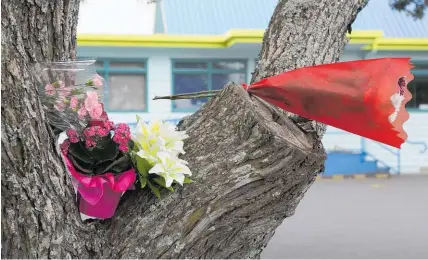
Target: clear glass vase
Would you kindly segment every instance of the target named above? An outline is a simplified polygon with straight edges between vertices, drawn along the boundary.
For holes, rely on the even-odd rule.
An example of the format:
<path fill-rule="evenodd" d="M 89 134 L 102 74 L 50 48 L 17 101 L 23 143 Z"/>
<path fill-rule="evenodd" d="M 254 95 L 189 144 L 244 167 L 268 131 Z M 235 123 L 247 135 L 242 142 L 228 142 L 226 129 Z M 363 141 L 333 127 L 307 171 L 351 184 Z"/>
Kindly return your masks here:
<path fill-rule="evenodd" d="M 40 89 L 39 91 L 43 107 L 49 123 L 55 131 L 55 133 L 59 133 L 71 128 L 81 131 L 87 125 L 89 113 L 96 112 L 90 110 L 90 101 L 96 98 L 101 102 L 106 81 L 101 76 L 96 73 L 95 59 L 86 59 L 82 60 L 54 62 L 38 66 L 39 74 Z"/>

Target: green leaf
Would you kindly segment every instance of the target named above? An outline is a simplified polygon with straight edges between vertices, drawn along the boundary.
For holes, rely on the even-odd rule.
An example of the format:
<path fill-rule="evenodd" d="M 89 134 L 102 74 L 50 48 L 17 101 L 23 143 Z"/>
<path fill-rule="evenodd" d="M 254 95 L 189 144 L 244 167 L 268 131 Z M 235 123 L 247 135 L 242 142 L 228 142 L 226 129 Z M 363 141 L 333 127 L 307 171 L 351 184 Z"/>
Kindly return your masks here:
<path fill-rule="evenodd" d="M 97 147 L 96 147 L 90 151 L 91 156 L 94 158 L 98 161 L 97 163 L 105 162 L 106 161 L 113 160 L 118 156 L 119 152 L 118 146 L 117 145 L 112 139 L 108 138 L 109 139 L 102 139 L 101 141 L 97 142 Z"/>
<path fill-rule="evenodd" d="M 70 154 L 69 153 L 68 157 L 72 163 L 75 168 L 82 173 L 90 175 L 93 175 L 93 167 L 91 164 L 85 163 L 77 159 Z"/>
<path fill-rule="evenodd" d="M 125 155 L 119 154 L 119 156 L 113 161 L 109 161 L 107 162 L 108 164 L 106 168 L 105 167 L 104 172 L 106 172 L 110 171 L 114 173 L 120 173 L 125 171 L 129 169 L 131 165 L 131 160 L 128 154 L 123 154 Z"/>
<path fill-rule="evenodd" d="M 138 115 L 136 115 L 137 124 L 141 119 L 142 118 Z"/>
<path fill-rule="evenodd" d="M 167 187 L 165 181 L 166 180 L 162 177 L 157 177 L 159 178 L 154 178 L 153 181 L 164 188 L 168 189 L 169 191 L 174 192 L 174 189 L 171 187 Z"/>
<path fill-rule="evenodd" d="M 193 183 L 194 181 L 187 177 L 186 176 L 183 183 L 185 183 L 183 184 Z"/>
<path fill-rule="evenodd" d="M 146 186 L 148 181 L 147 180 L 147 179 L 140 174 L 138 174 L 139 178 L 139 179 L 141 186 L 142 189 L 146 187 L 144 186 Z"/>
<path fill-rule="evenodd" d="M 144 176 L 146 176 L 147 177 L 149 173 L 148 174 L 149 170 L 153 167 L 146 159 L 139 157 L 141 156 L 136 156 L 136 163 L 137 171 Z"/>
<path fill-rule="evenodd" d="M 102 174 L 108 172 L 111 164 L 114 162 L 112 161 L 104 161 L 106 162 L 99 163 L 95 165 L 95 167 L 94 171 L 96 175 Z"/>
<path fill-rule="evenodd" d="M 155 185 L 154 185 L 149 181 L 147 181 L 147 183 L 150 188 L 158 199 L 159 199 L 160 201 L 161 197 L 159 189 L 156 188 Z"/>
<path fill-rule="evenodd" d="M 83 142 L 79 142 L 77 143 L 70 143 L 69 149 L 68 152 L 75 158 L 79 160 L 88 164 L 95 164 L 95 161 L 84 146 Z"/>

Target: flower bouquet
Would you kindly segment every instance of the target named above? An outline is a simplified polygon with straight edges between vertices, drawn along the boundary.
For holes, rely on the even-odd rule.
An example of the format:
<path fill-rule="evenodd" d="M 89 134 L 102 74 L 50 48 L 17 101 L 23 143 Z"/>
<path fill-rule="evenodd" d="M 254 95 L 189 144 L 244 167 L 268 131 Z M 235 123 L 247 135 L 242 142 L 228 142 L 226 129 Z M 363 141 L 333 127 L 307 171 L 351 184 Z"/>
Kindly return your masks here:
<path fill-rule="evenodd" d="M 137 126 L 136 133 L 133 137 L 131 155 L 134 166 L 138 173 L 138 178 L 141 188 L 149 187 L 158 198 L 160 198 L 160 189 L 167 189 L 173 193 L 173 185 L 177 183 L 181 185 L 192 182 L 188 176 L 191 176 L 191 171 L 187 166 L 187 162 L 178 158 L 179 154 L 185 154 L 183 147 L 184 143 L 183 140 L 188 137 L 183 131 L 176 131 L 175 126 L 169 123 L 165 123 L 160 121 L 153 121 L 147 124 L 137 116 Z"/>

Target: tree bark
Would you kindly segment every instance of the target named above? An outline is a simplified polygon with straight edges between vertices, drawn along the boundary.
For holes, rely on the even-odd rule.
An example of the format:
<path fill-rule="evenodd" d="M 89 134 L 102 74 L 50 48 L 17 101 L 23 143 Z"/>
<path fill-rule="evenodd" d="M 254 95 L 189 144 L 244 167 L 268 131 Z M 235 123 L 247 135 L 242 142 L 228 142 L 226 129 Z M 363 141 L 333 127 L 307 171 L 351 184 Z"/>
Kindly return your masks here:
<path fill-rule="evenodd" d="M 2 257 L 9 258 L 250 258 L 257 258 L 283 219 L 292 216 L 301 198 L 313 182 L 325 159 L 319 136 L 308 133 L 313 125 L 310 121 L 297 120 L 297 125 L 280 110 L 248 95 L 242 87 L 231 84 L 196 113 L 180 122 L 179 128 L 188 132 L 189 138 L 186 142 L 184 159 L 189 161 L 195 182 L 177 190 L 172 194 L 164 193 L 160 201 L 147 191 L 134 191 L 126 193 L 113 220 L 82 222 L 77 212 L 72 186 L 54 149 L 55 139 L 46 122 L 29 64 L 44 61 L 74 58 L 78 0 L 61 0 L 40 2 L 7 0 L 2 2 L 2 243 Z M 337 61 L 347 41 L 345 35 L 347 24 L 354 19 L 364 0 L 304 0 L 280 0 L 265 36 L 259 63 L 253 76 L 255 80 L 299 67 Z"/>

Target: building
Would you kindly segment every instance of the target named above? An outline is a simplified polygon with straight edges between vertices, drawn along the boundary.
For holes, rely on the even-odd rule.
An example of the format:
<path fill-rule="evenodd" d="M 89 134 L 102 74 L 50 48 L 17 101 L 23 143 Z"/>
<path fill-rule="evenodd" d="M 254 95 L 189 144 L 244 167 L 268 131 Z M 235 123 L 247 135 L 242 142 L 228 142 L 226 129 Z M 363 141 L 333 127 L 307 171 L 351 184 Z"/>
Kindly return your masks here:
<path fill-rule="evenodd" d="M 159 96 L 222 88 L 225 83 L 229 81 L 240 83 L 249 82 L 260 50 L 263 35 L 278 0 L 162 0 L 155 4 L 149 4 L 142 0 L 87 0 L 82 2 L 78 31 L 78 57 L 97 57 L 97 72 L 108 81 L 108 87 L 104 89 L 104 102 L 111 118 L 116 121 L 135 123 L 135 113 L 147 120 L 158 119 L 177 120 L 197 110 L 207 100 L 151 100 L 155 96 Z M 351 134 L 330 127 L 323 141 L 328 150 L 358 150 L 363 152 L 364 161 L 371 156 L 376 159 L 375 165 L 385 164 L 391 172 L 417 173 L 428 169 L 428 153 L 419 153 L 427 148 L 428 138 L 428 16 L 417 21 L 403 13 L 392 10 L 388 4 L 388 0 L 372 0 L 362 11 L 353 25 L 353 31 L 350 42 L 346 48 L 342 61 L 383 57 L 410 56 L 416 66 L 412 71 L 416 78 L 408 86 L 414 97 L 408 104 L 408 110 L 411 114 L 411 118 L 405 125 L 410 141 L 403 145 L 401 152 Z"/>

